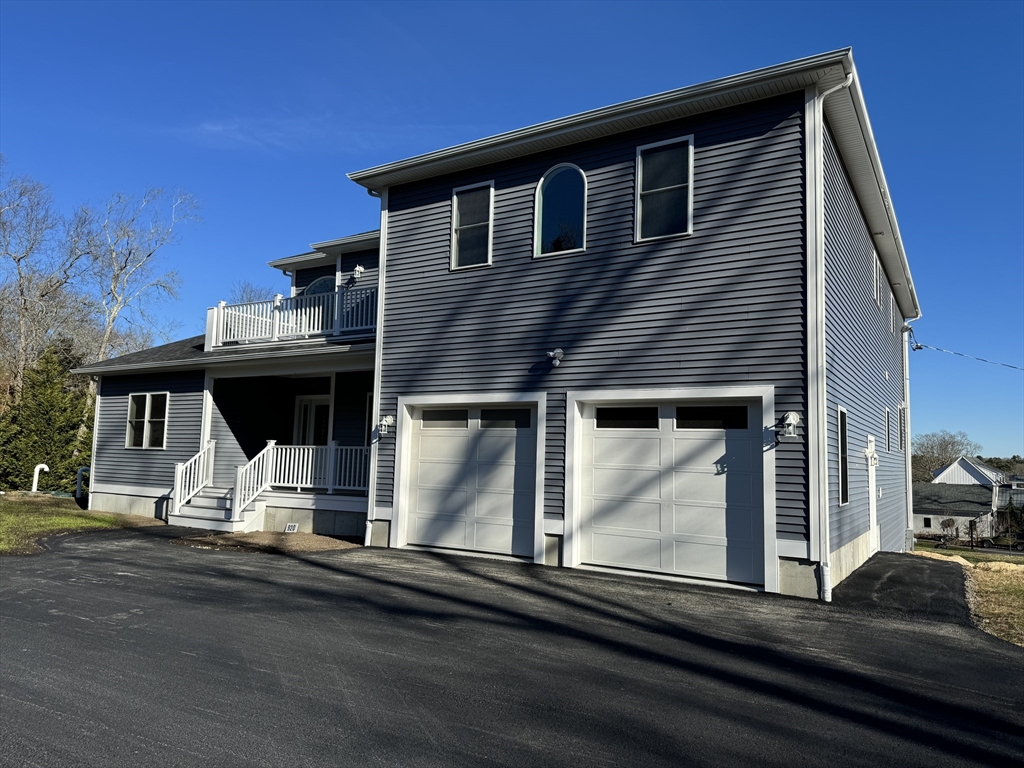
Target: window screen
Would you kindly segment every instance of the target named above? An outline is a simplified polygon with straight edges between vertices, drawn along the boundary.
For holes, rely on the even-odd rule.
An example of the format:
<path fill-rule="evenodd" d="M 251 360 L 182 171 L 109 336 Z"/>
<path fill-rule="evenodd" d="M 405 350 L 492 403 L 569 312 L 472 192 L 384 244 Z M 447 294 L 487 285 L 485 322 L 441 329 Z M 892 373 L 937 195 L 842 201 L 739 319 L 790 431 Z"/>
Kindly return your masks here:
<path fill-rule="evenodd" d="M 432 428 L 468 428 L 468 409 L 425 409 L 422 413 L 421 419 L 423 428 L 427 429 Z"/>
<path fill-rule="evenodd" d="M 454 241 L 454 267 L 461 267 L 485 264 L 489 263 L 491 186 L 483 186 L 470 189 L 457 191 L 454 196 L 455 218 Z"/>
<path fill-rule="evenodd" d="M 639 240 L 687 233 L 689 229 L 690 187 L 690 144 L 689 139 L 665 145 L 640 149 L 637 172 L 639 181 L 638 200 Z"/>
<path fill-rule="evenodd" d="M 657 406 L 650 407 L 597 407 L 596 412 L 596 427 L 600 429 L 659 429 L 659 415 Z"/>
<path fill-rule="evenodd" d="M 531 425 L 531 411 L 526 408 L 506 408 L 502 409 L 482 409 L 480 417 L 480 428 L 506 428 L 529 429 Z"/>
<path fill-rule="evenodd" d="M 676 429 L 748 429 L 748 410 L 746 406 L 681 406 L 676 408 Z"/>
<path fill-rule="evenodd" d="M 147 396 L 144 394 L 140 395 L 131 395 L 129 399 L 128 431 L 127 444 L 130 447 L 144 447 L 145 425 L 145 419 Z"/>
<path fill-rule="evenodd" d="M 168 393 L 156 393 L 154 394 L 130 394 L 129 401 L 126 446 L 137 448 L 155 448 L 162 449 L 164 445 L 167 417 Z"/>

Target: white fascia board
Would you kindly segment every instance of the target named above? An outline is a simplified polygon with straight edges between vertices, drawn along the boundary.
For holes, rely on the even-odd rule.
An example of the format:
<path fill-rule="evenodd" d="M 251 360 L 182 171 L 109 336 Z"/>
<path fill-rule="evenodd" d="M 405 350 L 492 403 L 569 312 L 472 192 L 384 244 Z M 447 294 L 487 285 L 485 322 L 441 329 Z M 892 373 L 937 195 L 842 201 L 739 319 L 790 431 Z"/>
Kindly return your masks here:
<path fill-rule="evenodd" d="M 270 362 L 303 357 L 316 357 L 346 353 L 373 353 L 375 346 L 374 342 L 350 345 L 333 345 L 324 348 L 310 349 L 298 342 L 298 348 L 268 352 L 255 348 L 252 353 L 218 357 L 212 355 L 208 358 L 173 361 L 161 361 L 97 368 L 80 368 L 72 370 L 71 373 L 92 375 L 110 374 L 115 375 L 126 373 L 153 371 L 199 369 L 214 366 L 227 366 L 262 361 Z"/>
<path fill-rule="evenodd" d="M 850 49 L 846 48 L 588 111 L 348 174 L 348 178 L 371 190 L 536 152 L 630 129 L 649 122 L 653 123 L 681 116 L 670 112 L 691 102 L 708 101 L 695 111 L 705 111 L 801 89 L 828 73 L 829 68 L 843 67 L 850 59 Z M 667 109 L 670 114 L 657 115 Z"/>
<path fill-rule="evenodd" d="M 883 264 L 890 287 L 897 300 L 903 319 L 917 319 L 922 315 L 884 172 L 865 103 L 858 75 L 851 54 L 848 59 L 848 72 L 854 76 L 850 87 L 834 94 L 824 101 L 824 110 L 841 156 L 869 227 L 876 250 Z"/>

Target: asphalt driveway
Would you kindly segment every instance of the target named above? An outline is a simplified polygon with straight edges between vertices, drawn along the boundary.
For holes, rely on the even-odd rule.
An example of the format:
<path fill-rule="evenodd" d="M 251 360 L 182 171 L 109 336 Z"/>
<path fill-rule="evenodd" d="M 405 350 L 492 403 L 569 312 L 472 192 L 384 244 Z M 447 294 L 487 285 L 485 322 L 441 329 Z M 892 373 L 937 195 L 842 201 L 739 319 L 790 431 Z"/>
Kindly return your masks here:
<path fill-rule="evenodd" d="M 1024 651 L 969 627 L 956 565 L 907 556 L 879 556 L 838 589 L 834 604 L 455 556 L 373 549 L 293 557 L 198 550 L 169 544 L 174 528 L 152 528 L 65 536 L 39 556 L 0 559 L 0 764 L 24 766 L 498 766 L 923 765 L 1018 764 L 1024 757 Z"/>

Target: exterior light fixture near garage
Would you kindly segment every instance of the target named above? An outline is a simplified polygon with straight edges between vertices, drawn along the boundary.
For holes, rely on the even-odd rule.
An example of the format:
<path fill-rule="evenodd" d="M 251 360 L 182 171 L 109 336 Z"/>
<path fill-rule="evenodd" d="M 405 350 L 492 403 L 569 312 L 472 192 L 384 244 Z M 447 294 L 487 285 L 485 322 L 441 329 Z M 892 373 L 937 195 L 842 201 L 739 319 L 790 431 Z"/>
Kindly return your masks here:
<path fill-rule="evenodd" d="M 378 431 L 379 435 L 386 435 L 389 433 L 390 427 L 395 424 L 395 420 L 394 416 L 389 414 L 383 417 L 378 425 Z"/>
<path fill-rule="evenodd" d="M 797 433 L 796 429 L 797 425 L 801 423 L 801 417 L 797 412 L 789 411 L 772 427 L 776 432 L 776 445 L 778 445 L 783 437 L 796 437 Z"/>
<path fill-rule="evenodd" d="M 553 367 L 558 367 L 560 363 L 564 356 L 564 351 L 560 348 L 554 348 L 556 349 L 547 352 L 547 356 L 551 359 Z"/>

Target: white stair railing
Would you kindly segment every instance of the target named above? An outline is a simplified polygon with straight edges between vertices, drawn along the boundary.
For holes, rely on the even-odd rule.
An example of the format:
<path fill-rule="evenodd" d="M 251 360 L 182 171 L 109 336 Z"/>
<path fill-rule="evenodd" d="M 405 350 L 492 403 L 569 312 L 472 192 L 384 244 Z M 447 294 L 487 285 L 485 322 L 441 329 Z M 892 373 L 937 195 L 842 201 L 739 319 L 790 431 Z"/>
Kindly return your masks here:
<path fill-rule="evenodd" d="M 272 474 L 276 441 L 270 440 L 265 448 L 245 465 L 236 467 L 236 476 L 232 504 L 232 520 L 241 520 L 244 509 L 271 485 L 270 480 Z"/>
<path fill-rule="evenodd" d="M 212 482 L 215 456 L 215 447 L 216 441 L 210 440 L 197 454 L 187 461 L 175 463 L 174 478 L 174 488 L 172 498 L 172 514 L 179 514 L 182 507 L 202 489 Z"/>

